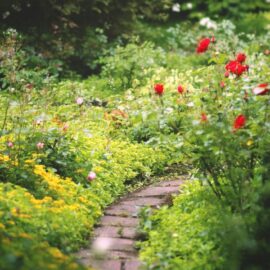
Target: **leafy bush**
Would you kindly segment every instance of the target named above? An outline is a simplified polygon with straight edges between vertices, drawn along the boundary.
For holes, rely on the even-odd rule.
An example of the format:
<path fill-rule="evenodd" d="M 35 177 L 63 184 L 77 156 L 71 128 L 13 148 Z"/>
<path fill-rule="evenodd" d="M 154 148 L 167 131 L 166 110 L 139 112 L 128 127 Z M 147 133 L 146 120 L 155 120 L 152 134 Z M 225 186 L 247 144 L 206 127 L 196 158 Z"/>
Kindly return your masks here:
<path fill-rule="evenodd" d="M 263 11 L 269 10 L 269 5 L 266 1 L 262 0 L 253 1 L 251 0 L 242 1 L 226 0 L 222 0 L 217 2 L 213 0 L 202 1 L 204 0 L 189 1 L 183 0 L 185 1 L 179 0 L 181 1 L 174 1 L 175 3 L 179 3 L 184 14 L 192 18 L 201 18 L 207 16 L 214 18 L 225 17 L 236 19 L 236 20 L 241 19 L 248 13 L 257 13 Z"/>
<path fill-rule="evenodd" d="M 233 270 L 240 269 L 256 269 L 260 270 L 269 268 L 269 234 L 270 223 L 269 222 L 269 200 L 270 196 L 269 183 L 266 183 L 257 193 L 253 194 L 253 204 L 250 212 L 242 218 L 238 216 L 230 220 L 227 224 L 230 228 L 230 235 L 224 242 L 225 247 L 230 253 L 225 265 L 225 267 Z M 239 239 L 236 244 L 235 239 Z"/>
<path fill-rule="evenodd" d="M 141 221 L 141 228 L 148 238 L 146 241 L 141 243 L 140 258 L 148 269 L 191 269 L 224 269 L 224 261 L 228 253 L 222 249 L 222 241 L 226 228 L 224 228 L 224 222 L 229 211 L 221 206 L 208 187 L 202 186 L 196 181 L 185 185 L 180 196 L 177 196 L 171 208 L 164 207 Z"/>
<path fill-rule="evenodd" d="M 117 47 L 115 51 L 112 56 L 105 57 L 100 60 L 104 64 L 102 70 L 101 76 L 107 77 L 109 80 L 109 84 L 112 89 L 116 89 L 118 91 L 125 90 L 132 87 L 137 87 L 145 84 L 147 79 L 153 74 L 155 68 L 160 66 L 165 65 L 165 56 L 163 50 L 159 48 L 154 48 L 154 45 L 150 43 L 144 43 L 141 45 L 129 44 L 125 47 Z"/>
<path fill-rule="evenodd" d="M 61 3 L 50 0 L 39 2 L 32 0 L 27 1 L 16 0 L 12 1 L 1 1 L 0 6 L 0 12 L 1 30 L 5 30 L 10 27 L 14 28 L 25 36 L 25 44 L 29 48 L 32 64 L 37 58 L 37 54 L 42 54 L 42 59 L 39 64 L 43 62 L 47 63 L 53 60 L 59 60 L 54 65 L 63 64 L 62 74 L 70 74 L 65 69 L 76 71 L 83 75 L 88 75 L 90 70 L 96 70 L 95 60 L 102 54 L 102 50 L 107 49 L 107 39 L 111 40 L 123 34 L 129 34 L 133 27 L 134 23 L 138 18 L 143 16 L 153 20 L 157 20 L 166 18 L 166 11 L 170 6 L 171 0 L 153 1 L 141 1 L 134 0 L 126 2 L 117 0 L 95 1 L 90 2 L 85 0 L 67 1 Z"/>

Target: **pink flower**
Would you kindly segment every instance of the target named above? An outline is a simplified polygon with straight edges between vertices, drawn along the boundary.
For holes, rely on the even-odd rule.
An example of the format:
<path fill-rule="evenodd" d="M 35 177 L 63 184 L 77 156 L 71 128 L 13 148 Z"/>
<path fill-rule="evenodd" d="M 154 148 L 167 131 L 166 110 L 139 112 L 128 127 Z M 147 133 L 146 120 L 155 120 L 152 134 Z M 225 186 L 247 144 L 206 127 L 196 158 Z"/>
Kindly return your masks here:
<path fill-rule="evenodd" d="M 230 72 L 228 71 L 227 70 L 224 74 L 224 77 L 227 78 L 230 76 Z"/>
<path fill-rule="evenodd" d="M 269 88 L 268 83 L 264 83 L 259 85 L 253 89 L 253 94 L 258 95 L 263 95 L 267 94 L 270 90 L 270 86 Z"/>
<path fill-rule="evenodd" d="M 92 171 L 90 172 L 89 173 L 87 177 L 88 180 L 91 181 L 95 179 L 96 177 L 96 173 Z"/>
<path fill-rule="evenodd" d="M 220 87 L 223 88 L 225 87 L 225 84 L 222 80 L 220 83 Z"/>
<path fill-rule="evenodd" d="M 206 113 L 202 112 L 204 113 L 201 113 L 201 122 L 207 122 L 208 121 L 208 117 L 207 117 Z"/>
<path fill-rule="evenodd" d="M 82 105 L 84 101 L 85 100 L 81 97 L 78 97 L 76 100 L 77 105 Z"/>
<path fill-rule="evenodd" d="M 211 41 L 213 43 L 217 42 L 216 41 L 216 40 L 215 36 L 212 36 Z"/>
<path fill-rule="evenodd" d="M 13 148 L 14 147 L 14 143 L 10 141 L 7 143 L 7 145 L 9 148 Z"/>
<path fill-rule="evenodd" d="M 38 142 L 36 145 L 37 149 L 39 150 L 43 149 L 45 144 L 42 142 Z"/>

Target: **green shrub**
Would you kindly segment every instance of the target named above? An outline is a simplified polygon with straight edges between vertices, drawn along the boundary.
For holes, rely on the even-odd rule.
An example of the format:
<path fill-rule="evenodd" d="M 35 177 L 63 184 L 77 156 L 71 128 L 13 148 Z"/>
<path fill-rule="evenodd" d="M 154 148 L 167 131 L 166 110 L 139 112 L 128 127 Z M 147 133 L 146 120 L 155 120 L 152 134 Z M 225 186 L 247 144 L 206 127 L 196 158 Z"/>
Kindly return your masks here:
<path fill-rule="evenodd" d="M 183 0 L 185 1 L 179 0 L 181 1 L 173 1 L 180 4 L 182 8 L 182 13 L 180 12 L 182 16 L 184 15 L 193 18 L 201 18 L 207 16 L 214 18 L 222 18 L 226 17 L 232 19 L 232 18 L 236 20 L 241 19 L 246 16 L 247 13 L 257 13 L 263 11 L 269 10 L 269 4 L 264 0 L 258 0 L 254 1 L 250 0 L 243 1 L 227 0 L 222 0 L 217 2 L 214 0 L 205 0 L 207 1 L 201 0 L 191 1 Z M 191 2 L 192 6 L 189 4 Z"/>
<path fill-rule="evenodd" d="M 172 269 L 187 270 L 220 269 L 224 269 L 224 261 L 228 253 L 222 249 L 222 239 L 225 232 L 224 223 L 226 216 L 229 212 L 228 209 L 222 207 L 207 186 L 201 186 L 198 181 L 186 184 L 182 191 L 181 195 L 177 196 L 171 208 L 164 207 L 148 217 L 141 222 L 141 228 L 148 238 L 146 241 L 141 243 L 140 257 L 147 269 Z"/>
<path fill-rule="evenodd" d="M 109 87 L 118 91 L 122 91 L 132 87 L 136 87 L 144 85 L 146 83 L 147 79 L 151 77 L 154 71 L 154 68 L 166 65 L 165 64 L 165 56 L 163 50 L 159 48 L 154 48 L 154 45 L 150 43 L 144 43 L 141 45 L 129 44 L 125 47 L 117 47 L 113 55 L 101 59 L 101 63 L 104 63 L 102 70 L 101 76 L 107 77 L 109 81 Z"/>
<path fill-rule="evenodd" d="M 224 242 L 224 246 L 230 253 L 225 265 L 226 269 L 239 270 L 237 269 L 243 270 L 245 269 L 250 270 L 252 269 L 261 270 L 269 268 L 269 256 L 270 252 L 269 243 L 270 237 L 269 230 L 270 226 L 269 219 L 270 186 L 268 182 L 266 185 L 262 186 L 259 191 L 253 194 L 253 204 L 251 210 L 242 218 L 238 216 L 229 221 L 227 225 L 231 228 L 229 236 Z M 236 244 L 235 239 L 238 239 Z"/>

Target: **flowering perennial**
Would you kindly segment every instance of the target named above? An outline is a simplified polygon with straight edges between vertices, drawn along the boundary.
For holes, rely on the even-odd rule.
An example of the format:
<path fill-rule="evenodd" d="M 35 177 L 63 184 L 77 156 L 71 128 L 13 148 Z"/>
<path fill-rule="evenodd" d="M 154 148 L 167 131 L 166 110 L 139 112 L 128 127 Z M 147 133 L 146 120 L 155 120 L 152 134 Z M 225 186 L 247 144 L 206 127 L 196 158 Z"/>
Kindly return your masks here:
<path fill-rule="evenodd" d="M 211 39 L 209 38 L 205 38 L 201 40 L 198 45 L 196 51 L 198 53 L 203 53 L 207 51 L 209 46 L 211 42 Z"/>
<path fill-rule="evenodd" d="M 155 84 L 154 89 L 155 93 L 160 96 L 163 95 L 164 91 L 164 85 L 162 84 Z"/>

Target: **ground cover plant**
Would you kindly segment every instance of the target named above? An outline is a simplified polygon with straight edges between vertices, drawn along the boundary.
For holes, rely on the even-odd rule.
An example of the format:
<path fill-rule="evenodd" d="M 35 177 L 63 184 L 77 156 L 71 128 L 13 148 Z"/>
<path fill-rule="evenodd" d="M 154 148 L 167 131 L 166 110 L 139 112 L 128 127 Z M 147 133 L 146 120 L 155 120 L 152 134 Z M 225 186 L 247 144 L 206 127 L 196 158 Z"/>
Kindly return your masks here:
<path fill-rule="evenodd" d="M 153 213 L 149 208 L 142 211 L 141 229 L 145 240 L 140 245 L 140 257 L 146 269 L 269 269 L 269 186 L 268 181 L 270 156 L 269 149 L 269 96 L 270 88 L 269 13 L 258 14 L 269 9 L 267 2 L 259 1 L 231 6 L 231 1 L 221 1 L 218 5 L 208 1 L 162 1 L 156 5 L 134 1 L 120 5 L 118 1 L 107 1 L 107 5 L 98 0 L 88 7 L 86 1 L 79 1 L 77 6 L 70 2 L 59 5 L 52 1 L 44 1 L 49 12 L 44 24 L 29 28 L 36 21 L 27 21 L 27 25 L 19 25 L 15 15 L 23 17 L 33 9 L 44 10 L 43 5 L 29 1 L 28 6 L 18 0 L 11 4 L 4 1 L 0 6 L 3 24 L 0 55 L 0 269 L 85 269 L 70 255 L 84 245 L 106 207 L 128 191 L 144 185 L 152 175 L 162 173 L 167 166 L 186 167 L 192 180 L 186 184 L 181 194 L 175 198 L 172 207 L 165 207 Z M 87 28 L 83 19 L 88 8 L 98 19 Z M 255 32 L 250 23 L 255 17 L 258 24 Z M 115 11 L 128 10 L 115 19 Z M 170 18 L 166 23 L 160 24 L 155 20 Z M 188 20 L 181 23 L 177 22 L 178 15 Z M 82 32 L 75 35 L 77 24 L 81 26 Z M 83 81 L 80 76 L 89 75 L 90 69 L 93 74 Z M 232 21 L 222 19 L 232 13 Z M 126 16 L 132 17 L 132 24 L 126 22 Z M 33 45 L 33 38 L 40 35 L 38 42 Z M 107 13 L 107 24 L 100 20 Z M 240 20 L 236 15 L 239 10 L 243 11 Z M 54 28 L 53 38 L 47 31 Z M 33 32 L 33 37 L 29 37 L 29 29 Z M 54 44 L 49 51 L 47 44 Z"/>

